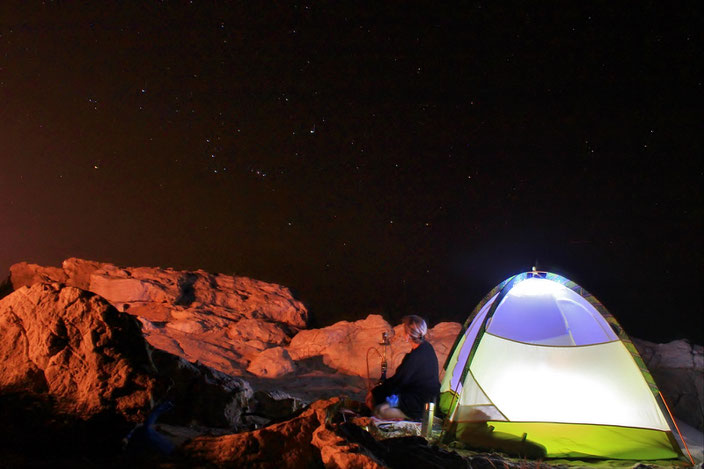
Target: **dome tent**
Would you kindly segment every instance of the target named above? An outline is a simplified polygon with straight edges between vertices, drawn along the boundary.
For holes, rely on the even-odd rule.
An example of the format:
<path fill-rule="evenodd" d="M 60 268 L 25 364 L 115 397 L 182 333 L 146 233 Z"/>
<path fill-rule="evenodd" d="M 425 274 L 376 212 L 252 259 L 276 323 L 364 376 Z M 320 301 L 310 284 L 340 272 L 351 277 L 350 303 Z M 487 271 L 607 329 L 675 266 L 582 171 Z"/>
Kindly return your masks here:
<path fill-rule="evenodd" d="M 445 365 L 438 406 L 445 417 L 443 436 L 445 440 L 459 440 L 486 449 L 498 449 L 535 457 L 592 458 L 646 460 L 684 458 L 679 446 L 673 435 L 662 396 L 635 347 L 620 326 L 599 301 L 575 283 L 555 274 L 544 272 L 527 272 L 509 278 L 493 289 L 478 305 L 463 326 Z"/>

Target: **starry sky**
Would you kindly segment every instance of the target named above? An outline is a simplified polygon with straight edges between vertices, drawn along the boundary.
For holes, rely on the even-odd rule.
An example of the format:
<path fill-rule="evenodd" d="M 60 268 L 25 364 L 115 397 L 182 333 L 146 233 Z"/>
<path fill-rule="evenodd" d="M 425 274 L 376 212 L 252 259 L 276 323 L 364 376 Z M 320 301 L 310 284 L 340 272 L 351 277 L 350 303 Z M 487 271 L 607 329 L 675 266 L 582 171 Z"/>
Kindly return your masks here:
<path fill-rule="evenodd" d="M 702 316 L 702 229 L 701 60 L 694 43 L 699 36 L 700 2 L 562 2 L 536 5 L 529 2 L 463 2 L 447 8 L 386 2 L 333 1 L 253 2 L 30 2 L 0 4 L 0 273 L 19 260 L 53 266 L 72 256 L 131 266 L 159 266 L 243 275 L 286 285 L 310 308 L 313 327 L 380 314 L 394 322 L 406 313 L 419 313 L 433 323 L 443 320 L 463 321 L 484 295 L 501 280 L 535 266 L 564 275 L 596 295 L 632 335 L 659 342 L 682 337 L 704 343 Z"/>

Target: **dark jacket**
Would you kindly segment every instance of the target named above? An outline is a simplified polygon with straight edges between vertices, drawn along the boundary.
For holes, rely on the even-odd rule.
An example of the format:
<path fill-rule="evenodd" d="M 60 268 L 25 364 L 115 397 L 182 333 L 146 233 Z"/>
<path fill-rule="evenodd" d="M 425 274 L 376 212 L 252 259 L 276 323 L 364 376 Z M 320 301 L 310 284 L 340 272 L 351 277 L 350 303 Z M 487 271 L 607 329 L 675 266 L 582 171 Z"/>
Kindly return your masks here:
<path fill-rule="evenodd" d="M 438 360 L 432 345 L 424 340 L 420 345 L 405 356 L 393 376 L 372 390 L 375 405 L 382 403 L 387 396 L 395 394 L 399 396 L 399 409 L 411 419 L 420 420 L 424 409 L 424 404 L 434 400 L 440 389 L 440 384 L 438 378 Z"/>

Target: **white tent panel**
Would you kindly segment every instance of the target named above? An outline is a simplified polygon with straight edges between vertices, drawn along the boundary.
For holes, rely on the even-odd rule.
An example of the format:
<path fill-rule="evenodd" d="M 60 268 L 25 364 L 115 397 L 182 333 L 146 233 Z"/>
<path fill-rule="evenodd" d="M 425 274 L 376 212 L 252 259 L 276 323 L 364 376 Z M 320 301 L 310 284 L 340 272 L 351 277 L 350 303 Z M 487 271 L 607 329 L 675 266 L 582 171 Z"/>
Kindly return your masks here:
<path fill-rule="evenodd" d="M 482 405 L 476 405 L 470 406 L 458 405 L 452 417 L 452 421 L 463 422 L 485 422 L 490 420 L 493 421 L 506 421 L 505 417 L 501 414 L 495 406 L 488 404 L 484 404 Z"/>
<path fill-rule="evenodd" d="M 453 416 L 453 421 L 461 421 L 465 422 L 470 421 L 506 420 L 491 402 L 475 381 L 471 373 L 468 373 L 463 386 L 460 399 Z"/>
<path fill-rule="evenodd" d="M 487 333 L 483 335 L 470 369 L 476 380 L 488 397 L 509 421 L 557 422 L 613 425 L 666 430 L 670 430 L 642 374 L 623 344 L 619 341 L 590 346 L 574 347 L 539 346 L 507 340 Z"/>
<path fill-rule="evenodd" d="M 491 404 L 491 402 L 477 384 L 471 373 L 469 373 L 465 379 L 462 393 L 459 404 L 462 405 L 472 405 Z"/>

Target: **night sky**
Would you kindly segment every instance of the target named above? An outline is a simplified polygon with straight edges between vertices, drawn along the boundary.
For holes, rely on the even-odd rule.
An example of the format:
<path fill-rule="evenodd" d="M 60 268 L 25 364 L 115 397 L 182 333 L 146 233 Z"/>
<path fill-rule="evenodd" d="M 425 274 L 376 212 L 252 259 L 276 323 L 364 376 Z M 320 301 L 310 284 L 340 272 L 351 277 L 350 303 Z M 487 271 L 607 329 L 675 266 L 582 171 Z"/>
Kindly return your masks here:
<path fill-rule="evenodd" d="M 401 2 L 258 2 L 27 2 L 0 4 L 0 273 L 19 260 L 53 266 L 72 256 L 131 266 L 159 266 L 243 275 L 287 285 L 310 308 L 313 327 L 379 312 L 392 322 L 415 311 L 431 321 L 462 320 L 492 287 L 511 275 L 537 267 L 567 276 L 598 297 L 632 335 L 655 341 L 686 337 L 704 343 L 703 315 L 701 55 L 695 44 L 701 39 L 701 2 L 494 2 L 466 2 L 449 8 L 412 6 Z"/>

